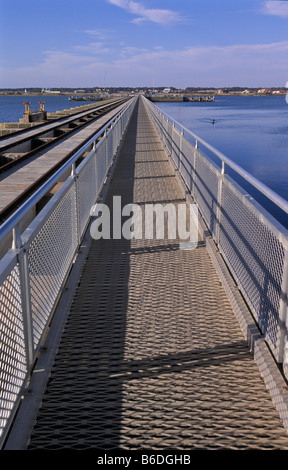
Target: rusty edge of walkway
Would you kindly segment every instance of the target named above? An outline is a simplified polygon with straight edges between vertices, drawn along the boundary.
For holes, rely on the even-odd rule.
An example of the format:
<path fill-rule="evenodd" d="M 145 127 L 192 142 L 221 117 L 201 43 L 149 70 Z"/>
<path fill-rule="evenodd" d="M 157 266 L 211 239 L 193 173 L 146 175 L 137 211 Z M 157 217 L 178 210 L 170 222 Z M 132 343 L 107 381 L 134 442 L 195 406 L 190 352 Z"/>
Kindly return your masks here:
<path fill-rule="evenodd" d="M 89 224 L 74 265 L 56 310 L 43 347 L 42 347 L 28 387 L 7 440 L 4 450 L 25 450 L 35 423 L 48 380 L 62 335 L 80 276 L 83 269 L 92 239 L 90 235 L 90 226 Z M 203 219 L 199 217 L 199 230 L 209 254 L 243 334 L 274 404 L 284 428 L 288 431 L 288 385 L 272 355 L 256 324 L 254 319 L 228 269 L 213 240 Z M 166 154 L 175 173 L 179 184 L 188 203 L 194 202 L 183 180 L 179 174 L 164 145 Z M 112 164 L 99 202 L 104 202 L 113 173 L 124 139 L 122 140 Z"/>

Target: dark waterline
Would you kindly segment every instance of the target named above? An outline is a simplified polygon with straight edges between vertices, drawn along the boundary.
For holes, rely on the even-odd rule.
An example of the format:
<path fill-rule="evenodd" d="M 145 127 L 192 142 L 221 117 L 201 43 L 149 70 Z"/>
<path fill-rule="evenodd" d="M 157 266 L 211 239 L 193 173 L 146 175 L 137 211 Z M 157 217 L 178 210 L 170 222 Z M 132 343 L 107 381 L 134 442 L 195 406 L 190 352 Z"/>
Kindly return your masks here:
<path fill-rule="evenodd" d="M 288 106 L 284 96 L 232 96 L 226 97 L 216 96 L 215 102 L 211 103 L 157 103 L 157 106 L 195 134 L 220 151 L 278 194 L 288 201 Z M 288 229 L 288 216 L 274 206 L 271 202 L 266 200 L 254 190 L 252 195 L 276 218 Z M 242 181 L 234 175 L 241 185 L 245 185 L 247 190 L 252 190 Z"/>

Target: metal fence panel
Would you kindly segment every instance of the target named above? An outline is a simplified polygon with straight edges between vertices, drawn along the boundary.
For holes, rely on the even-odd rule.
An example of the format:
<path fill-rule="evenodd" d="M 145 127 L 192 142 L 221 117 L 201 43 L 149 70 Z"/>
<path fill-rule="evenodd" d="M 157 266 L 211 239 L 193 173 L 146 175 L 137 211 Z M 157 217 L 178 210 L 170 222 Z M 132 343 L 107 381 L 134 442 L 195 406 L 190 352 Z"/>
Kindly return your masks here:
<path fill-rule="evenodd" d="M 197 150 L 196 159 L 196 169 L 195 167 L 196 175 L 194 196 L 203 217 L 212 234 L 216 236 L 217 213 L 218 203 L 218 193 L 220 173 L 218 169 L 210 162 Z"/>
<path fill-rule="evenodd" d="M 113 156 L 113 147 L 114 147 L 113 143 L 113 139 L 114 127 L 112 131 L 111 128 L 107 133 L 106 141 L 107 149 L 107 163 L 108 167 L 110 166 Z"/>
<path fill-rule="evenodd" d="M 106 144 L 105 140 L 104 140 L 97 145 L 96 158 L 96 181 L 97 191 L 99 192 L 105 180 L 107 172 L 106 150 Z"/>
<path fill-rule="evenodd" d="M 279 332 L 279 312 L 284 264 L 285 250 L 283 245 L 274 232 L 270 229 L 263 216 L 263 212 L 248 200 L 244 193 L 240 192 L 235 185 L 226 178 L 223 185 L 222 214 L 220 236 L 220 246 L 225 258 L 231 269 L 262 331 L 266 335 L 270 345 L 277 356 Z"/>
<path fill-rule="evenodd" d="M 192 143 L 185 138 L 184 137 L 182 141 L 181 158 L 181 162 L 180 171 L 183 178 L 188 189 L 193 193 L 194 189 L 195 171 L 195 165 L 196 151 Z"/>
<path fill-rule="evenodd" d="M 171 125 L 168 120 L 164 121 L 164 127 L 166 131 L 166 143 L 169 154 L 172 154 L 172 138 Z"/>
<path fill-rule="evenodd" d="M 24 327 L 22 313 L 20 279 L 19 268 L 16 257 L 14 255 L 14 263 L 9 268 L 9 273 L 6 273 L 5 279 L 1 279 L 0 292 L 0 305 L 1 309 L 0 320 L 0 362 L 1 366 L 0 371 L 0 438 L 4 439 L 9 424 L 13 417 L 13 412 L 19 401 L 27 373 L 27 368 L 26 351 L 24 337 Z M 1 265 L 5 265 L 8 258 L 7 256 L 3 258 Z"/>
<path fill-rule="evenodd" d="M 180 144 L 181 140 L 181 136 L 179 132 L 176 128 L 172 126 L 172 130 L 171 128 L 172 134 L 172 149 L 171 156 L 173 160 L 176 167 L 177 168 L 179 168 L 180 164 L 180 156 L 181 148 Z"/>
<path fill-rule="evenodd" d="M 79 221 L 79 235 L 81 238 L 85 230 L 89 219 L 90 209 L 93 204 L 94 204 L 97 197 L 96 172 L 96 158 L 95 153 L 93 150 L 85 159 L 77 171 L 75 176 L 77 187 L 77 200 L 79 215 L 78 217 Z"/>
<path fill-rule="evenodd" d="M 65 279 L 69 270 L 78 245 L 77 228 L 76 201 L 76 192 L 75 183 L 59 197 L 50 215 L 38 232 L 32 239 L 27 241 L 28 249 L 30 281 L 33 325 L 34 348 L 37 349 L 41 340 L 43 333 L 52 313 Z M 33 223 L 37 225 L 37 218 Z M 49 206 L 45 208 L 48 210 Z"/>

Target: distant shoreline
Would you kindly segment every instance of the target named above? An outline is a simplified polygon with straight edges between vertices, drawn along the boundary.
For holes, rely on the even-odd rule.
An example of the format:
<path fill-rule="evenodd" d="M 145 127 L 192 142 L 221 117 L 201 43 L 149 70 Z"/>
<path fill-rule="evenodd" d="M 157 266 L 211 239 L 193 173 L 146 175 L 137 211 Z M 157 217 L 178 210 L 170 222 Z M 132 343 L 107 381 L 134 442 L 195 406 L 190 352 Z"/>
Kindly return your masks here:
<path fill-rule="evenodd" d="M 202 92 L 196 91 L 194 92 L 184 93 L 180 95 L 191 96 L 201 96 L 209 94 L 209 95 L 217 97 L 226 96 L 241 96 L 245 97 L 254 96 L 285 96 L 288 91 L 282 91 L 277 93 L 269 92 L 260 93 L 258 92 L 252 92 L 246 93 L 242 92 L 220 93 Z M 56 96 L 54 97 L 65 96 L 90 96 L 94 94 L 89 93 L 75 94 L 77 93 L 62 92 L 58 94 L 52 93 L 41 93 L 34 92 L 28 93 L 14 92 L 16 93 L 6 92 L 0 92 L 0 96 L 7 96 L 11 97 L 12 96 L 30 97 L 34 96 L 49 97 Z M 176 95 L 171 92 L 170 96 Z"/>
<path fill-rule="evenodd" d="M 228 96 L 273 96 L 286 95 L 288 91 L 285 87 L 258 87 L 260 88 L 252 87 L 225 87 L 219 88 L 213 87 L 209 88 L 201 87 L 188 87 L 185 89 L 177 89 L 173 87 L 168 88 L 162 87 L 117 87 L 99 88 L 95 87 L 72 88 L 58 88 L 47 89 L 35 88 L 0 88 L 0 96 L 19 96 L 23 97 L 36 96 L 46 97 L 57 96 L 76 96 L 113 95 L 121 95 L 142 94 L 147 95 L 156 94 L 179 95 L 185 95 L 189 96 L 193 95 Z"/>

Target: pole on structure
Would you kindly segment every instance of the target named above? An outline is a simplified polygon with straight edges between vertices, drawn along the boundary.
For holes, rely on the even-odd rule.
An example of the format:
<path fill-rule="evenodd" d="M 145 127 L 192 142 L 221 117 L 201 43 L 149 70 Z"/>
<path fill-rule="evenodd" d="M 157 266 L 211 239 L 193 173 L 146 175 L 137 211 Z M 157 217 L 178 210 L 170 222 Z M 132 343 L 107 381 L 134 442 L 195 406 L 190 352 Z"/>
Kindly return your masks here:
<path fill-rule="evenodd" d="M 28 102 L 24 102 L 25 108 L 25 113 L 23 114 L 31 114 L 31 111 L 29 105 L 32 103 Z"/>
<path fill-rule="evenodd" d="M 40 107 L 40 111 L 45 111 L 45 101 L 39 101 Z"/>

